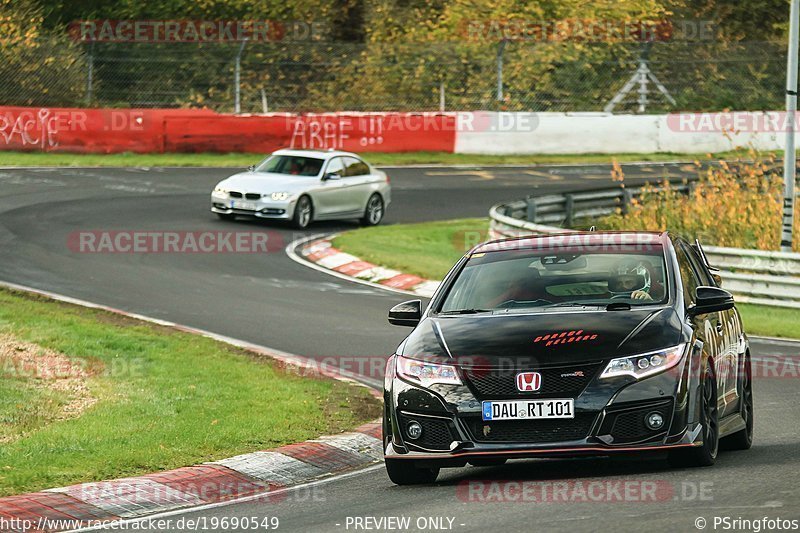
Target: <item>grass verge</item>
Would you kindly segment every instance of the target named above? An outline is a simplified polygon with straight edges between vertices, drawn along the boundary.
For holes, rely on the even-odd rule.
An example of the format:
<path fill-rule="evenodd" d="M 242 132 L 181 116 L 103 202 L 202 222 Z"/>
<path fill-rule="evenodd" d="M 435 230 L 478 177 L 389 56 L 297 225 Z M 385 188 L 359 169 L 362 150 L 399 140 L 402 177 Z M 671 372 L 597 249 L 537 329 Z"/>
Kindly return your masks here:
<path fill-rule="evenodd" d="M 0 289 L 0 336 L 15 339 L 21 345 L 40 347 L 40 358 L 47 354 L 69 359 L 71 364 L 61 365 L 55 375 L 43 376 L 9 358 L 9 349 L 0 358 L 0 440 L 0 482 L 0 496 L 83 482 L 117 478 L 179 467 L 269 448 L 349 429 L 380 416 L 380 405 L 365 388 L 332 380 L 303 377 L 281 368 L 275 361 L 201 337 L 95 310 L 88 309 Z M 60 408 L 73 400 L 74 390 L 48 385 L 81 374 L 90 405 L 73 416 L 59 416 Z M 11 344 L 11 355 L 22 349 Z"/>
<path fill-rule="evenodd" d="M 192 166 L 215 167 L 238 167 L 245 168 L 260 161 L 263 157 L 259 154 L 237 153 L 222 154 L 208 153 L 191 154 L 185 153 L 143 154 L 126 153 L 114 154 L 88 154 L 25 152 L 2 151 L 0 157 L 0 166 L 36 167 L 40 166 L 57 167 L 185 167 Z M 373 164 L 386 166 L 421 164 L 474 165 L 521 164 L 552 164 L 611 163 L 613 159 L 620 163 L 646 161 L 657 162 L 681 160 L 686 161 L 733 158 L 742 156 L 744 152 L 729 152 L 714 154 L 685 154 L 667 153 L 631 154 L 525 155 L 480 155 L 433 152 L 381 153 L 363 153 L 366 159 Z"/>
<path fill-rule="evenodd" d="M 372 263 L 389 267 L 429 279 L 442 279 L 457 260 L 474 245 L 486 240 L 489 224 L 488 219 L 475 218 L 425 223 L 389 225 L 358 229 L 344 233 L 334 240 L 334 247 Z"/>
<path fill-rule="evenodd" d="M 769 307 L 765 306 L 748 304 L 737 304 L 748 334 L 787 338 L 800 338 L 800 313 L 795 309 Z"/>
<path fill-rule="evenodd" d="M 473 245 L 487 238 L 488 219 L 458 219 L 448 221 L 363 228 L 344 233 L 336 238 L 332 244 L 337 248 L 372 263 L 435 280 L 442 279 L 457 260 Z M 788 338 L 800 338 L 800 313 L 794 310 L 747 304 L 738 304 L 748 334 Z"/>

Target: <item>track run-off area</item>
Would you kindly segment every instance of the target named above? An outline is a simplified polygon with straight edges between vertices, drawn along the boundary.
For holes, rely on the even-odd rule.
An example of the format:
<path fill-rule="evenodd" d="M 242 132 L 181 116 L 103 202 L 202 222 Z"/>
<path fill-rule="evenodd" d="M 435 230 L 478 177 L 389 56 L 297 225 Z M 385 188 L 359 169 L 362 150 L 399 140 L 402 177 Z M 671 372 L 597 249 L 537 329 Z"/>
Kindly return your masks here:
<path fill-rule="evenodd" d="M 294 263 L 283 250 L 287 244 L 305 236 L 357 228 L 356 222 L 314 224 L 306 233 L 263 221 L 231 223 L 218 220 L 209 210 L 209 194 L 214 185 L 237 169 L 185 168 L 52 168 L 44 169 L 0 169 L 0 280 L 85 300 L 311 358 L 385 359 L 409 331 L 386 323 L 387 309 L 409 297 L 339 279 Z M 714 468 L 674 470 L 661 460 L 591 459 L 513 461 L 501 467 L 443 470 L 435 486 L 394 487 L 380 466 L 288 490 L 272 501 L 246 500 L 171 513 L 168 518 L 279 517 L 281 531 L 350 531 L 376 529 L 483 531 L 538 531 L 558 528 L 576 531 L 694 531 L 706 520 L 705 529 L 714 530 L 714 517 L 757 519 L 798 519 L 797 487 L 800 482 L 798 373 L 793 376 L 755 379 L 755 445 L 748 452 L 722 452 Z M 393 198 L 385 224 L 487 216 L 490 205 L 531 195 L 602 188 L 611 185 L 611 165 L 517 167 L 424 167 L 384 168 L 391 178 Z M 87 232 L 234 232 L 251 230 L 269 233 L 268 253 L 89 253 L 76 247 L 76 238 Z M 622 165 L 628 184 L 692 176 L 696 172 L 692 164 L 658 164 Z M 798 356 L 798 344 L 756 340 L 751 343 L 755 357 Z M 638 499 L 592 498 L 590 492 L 600 487 L 606 495 L 623 485 L 643 491 L 656 486 L 655 497 Z"/>

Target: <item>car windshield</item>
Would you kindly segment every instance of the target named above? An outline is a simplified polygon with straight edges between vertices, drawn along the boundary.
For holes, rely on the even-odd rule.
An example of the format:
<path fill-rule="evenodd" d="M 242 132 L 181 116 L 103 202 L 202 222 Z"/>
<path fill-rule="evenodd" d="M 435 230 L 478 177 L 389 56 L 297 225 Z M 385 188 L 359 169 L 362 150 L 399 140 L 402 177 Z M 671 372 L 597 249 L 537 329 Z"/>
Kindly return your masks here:
<path fill-rule="evenodd" d="M 619 249 L 612 251 L 533 251 L 529 250 L 497 251 L 473 254 L 449 290 L 439 312 L 445 314 L 456 314 L 490 312 L 505 312 L 523 310 L 535 311 L 548 308 L 578 306 L 606 306 L 617 303 L 621 309 L 631 306 L 651 305 L 666 302 L 668 298 L 665 261 L 662 246 L 656 246 L 644 251 Z"/>
<path fill-rule="evenodd" d="M 257 167 L 255 171 L 290 175 L 294 175 L 312 177 L 318 176 L 321 170 L 324 161 L 321 159 L 302 156 L 278 155 L 273 155 L 266 160 Z"/>

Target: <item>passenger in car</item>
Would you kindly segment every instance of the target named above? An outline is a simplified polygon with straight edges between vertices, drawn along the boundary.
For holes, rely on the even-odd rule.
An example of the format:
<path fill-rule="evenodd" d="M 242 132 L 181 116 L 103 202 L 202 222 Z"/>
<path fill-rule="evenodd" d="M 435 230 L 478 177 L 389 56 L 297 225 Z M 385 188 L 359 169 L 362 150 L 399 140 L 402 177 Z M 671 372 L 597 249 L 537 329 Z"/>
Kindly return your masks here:
<path fill-rule="evenodd" d="M 494 308 L 503 303 L 511 301 L 517 302 L 530 301 L 534 301 L 548 298 L 541 281 L 541 276 L 538 270 L 534 268 L 528 268 L 509 280 L 506 290 L 490 301 L 489 308 Z"/>

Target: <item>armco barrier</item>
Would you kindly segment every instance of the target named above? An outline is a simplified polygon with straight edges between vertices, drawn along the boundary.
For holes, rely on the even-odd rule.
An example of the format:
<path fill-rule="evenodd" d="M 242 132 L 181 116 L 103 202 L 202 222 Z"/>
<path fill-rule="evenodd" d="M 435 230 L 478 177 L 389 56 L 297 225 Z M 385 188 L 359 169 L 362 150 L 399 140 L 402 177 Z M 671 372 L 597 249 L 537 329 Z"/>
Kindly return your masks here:
<path fill-rule="evenodd" d="M 704 246 L 709 263 L 720 270 L 724 287 L 736 296 L 737 301 L 771 306 L 800 309 L 800 254 Z M 607 214 L 618 208 L 624 195 L 620 190 L 614 190 L 566 195 L 552 195 L 495 205 L 490 209 L 490 233 L 493 238 L 514 237 L 529 234 L 543 234 L 566 233 L 575 231 L 545 224 L 565 222 L 570 216 L 566 210 L 575 208 L 577 200 L 579 206 L 572 216 L 581 217 L 593 217 Z M 574 200 L 568 200 L 565 196 L 572 196 Z M 613 206 L 610 199 L 617 203 Z"/>
<path fill-rule="evenodd" d="M 234 152 L 267 153 L 280 148 L 339 149 L 359 152 L 454 151 L 457 115 L 453 113 L 354 113 L 238 115 L 220 114 L 208 110 L 152 109 L 96 109 L 0 107 L 0 150 L 94 153 L 211 152 Z"/>

